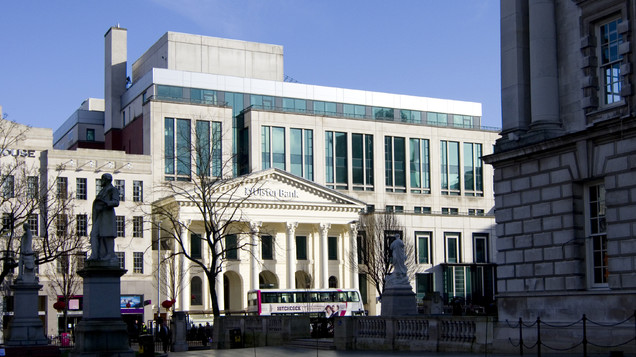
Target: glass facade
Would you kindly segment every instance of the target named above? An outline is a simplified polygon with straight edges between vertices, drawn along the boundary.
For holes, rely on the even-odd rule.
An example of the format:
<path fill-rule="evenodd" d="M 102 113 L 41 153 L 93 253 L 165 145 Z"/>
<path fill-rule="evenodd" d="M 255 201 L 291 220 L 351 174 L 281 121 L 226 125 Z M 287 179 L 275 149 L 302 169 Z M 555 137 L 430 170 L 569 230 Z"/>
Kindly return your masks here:
<path fill-rule="evenodd" d="M 191 173 L 191 155 L 192 151 L 191 140 L 191 125 L 190 120 L 184 119 L 164 118 L 164 152 L 165 162 L 164 166 L 166 175 L 177 175 L 176 180 L 189 180 Z M 166 180 L 174 180 L 175 176 L 166 176 Z"/>
<path fill-rule="evenodd" d="M 444 195 L 460 195 L 460 163 L 459 142 L 447 141 L 442 140 L 440 143 L 441 179 L 441 193 Z"/>
<path fill-rule="evenodd" d="M 405 151 L 405 139 L 401 137 L 397 137 L 385 136 L 385 183 L 387 192 L 406 192 L 406 173 L 405 166 L 406 162 Z"/>
<path fill-rule="evenodd" d="M 431 189 L 430 184 L 430 156 L 429 139 L 422 139 L 412 138 L 409 140 L 410 174 L 410 185 L 412 193 L 418 193 L 429 194 Z"/>
<path fill-rule="evenodd" d="M 348 189 L 348 171 L 347 148 L 347 133 L 341 132 L 326 131 L 325 136 L 326 180 L 328 188 L 343 189 Z"/>
<path fill-rule="evenodd" d="M 302 129 L 290 128 L 290 172 L 295 175 L 313 181 L 314 176 L 313 169 L 313 130 L 309 129 Z"/>
<path fill-rule="evenodd" d="M 286 154 L 285 128 L 281 127 L 262 126 L 261 130 L 262 142 L 262 168 L 266 169 L 271 167 L 286 170 Z"/>
<path fill-rule="evenodd" d="M 352 133 L 351 135 L 352 157 L 352 178 L 353 190 L 363 190 L 372 191 L 374 188 L 374 180 L 373 145 L 373 135 Z"/>
<path fill-rule="evenodd" d="M 483 196 L 483 174 L 482 151 L 482 144 L 474 143 L 464 143 L 464 194 L 470 196 Z"/>

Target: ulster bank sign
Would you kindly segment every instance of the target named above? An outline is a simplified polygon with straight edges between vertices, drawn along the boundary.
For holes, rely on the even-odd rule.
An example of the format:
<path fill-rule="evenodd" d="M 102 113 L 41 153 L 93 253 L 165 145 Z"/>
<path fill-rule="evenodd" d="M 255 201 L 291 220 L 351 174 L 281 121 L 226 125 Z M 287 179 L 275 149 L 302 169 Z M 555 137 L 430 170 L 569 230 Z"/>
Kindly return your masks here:
<path fill-rule="evenodd" d="M 251 188 L 245 187 L 245 196 L 248 196 L 258 198 L 264 198 L 289 199 L 298 199 L 299 197 L 297 189 L 273 188 L 262 187 L 258 188 Z"/>

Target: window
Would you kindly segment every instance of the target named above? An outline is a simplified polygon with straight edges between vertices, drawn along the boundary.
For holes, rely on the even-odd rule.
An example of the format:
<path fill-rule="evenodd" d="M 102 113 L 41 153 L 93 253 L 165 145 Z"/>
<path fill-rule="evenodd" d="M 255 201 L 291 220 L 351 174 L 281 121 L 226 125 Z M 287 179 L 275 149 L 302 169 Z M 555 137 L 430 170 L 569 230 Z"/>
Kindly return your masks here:
<path fill-rule="evenodd" d="M 290 128 L 290 169 L 292 174 L 313 181 L 313 130 L 309 129 L 300 129 Z"/>
<path fill-rule="evenodd" d="M 139 238 L 143 237 L 143 216 L 134 216 L 133 219 L 133 237 L 137 237 Z"/>
<path fill-rule="evenodd" d="M 87 128 L 86 131 L 86 141 L 93 142 L 91 141 L 95 141 L 95 129 Z"/>
<path fill-rule="evenodd" d="M 343 116 L 351 118 L 356 118 L 361 119 L 365 118 L 366 114 L 366 108 L 364 105 L 344 104 L 343 105 Z"/>
<path fill-rule="evenodd" d="M 442 214 L 445 215 L 458 215 L 459 213 L 459 212 L 458 208 L 453 208 L 443 207 L 442 210 Z"/>
<path fill-rule="evenodd" d="M 164 99 L 175 100 L 179 101 L 183 100 L 183 89 L 182 87 L 162 85 L 157 85 L 157 99 Z"/>
<path fill-rule="evenodd" d="M 39 178 L 36 176 L 28 176 L 27 179 L 27 198 L 35 198 L 38 196 L 39 188 Z"/>
<path fill-rule="evenodd" d="M 282 170 L 286 170 L 285 153 L 285 128 L 281 127 L 262 126 L 261 130 L 262 132 L 262 168 L 266 169 L 271 167 L 278 168 Z"/>
<path fill-rule="evenodd" d="M 117 237 L 125 237 L 125 216 L 116 216 L 116 231 Z"/>
<path fill-rule="evenodd" d="M 406 192 L 406 182 L 405 159 L 405 139 L 400 137 L 385 136 L 385 176 L 386 192 Z"/>
<path fill-rule="evenodd" d="M 412 193 L 417 193 L 430 194 L 430 156 L 429 139 L 422 139 L 412 138 L 409 140 L 410 170 L 410 184 Z"/>
<path fill-rule="evenodd" d="M 96 196 L 98 195 L 102 188 L 101 184 L 101 180 L 100 178 L 96 178 L 95 182 L 96 190 L 95 189 Z"/>
<path fill-rule="evenodd" d="M 14 176 L 12 175 L 4 175 L 2 178 L 2 194 L 4 198 L 13 198 L 14 196 Z"/>
<path fill-rule="evenodd" d="M 190 239 L 190 256 L 195 259 L 201 259 L 202 257 L 202 242 L 201 235 L 194 233 L 192 233 Z"/>
<path fill-rule="evenodd" d="M 472 290 L 471 283 L 472 281 L 470 267 L 464 266 L 446 266 L 443 272 L 444 278 L 444 294 L 447 298 L 449 303 L 453 297 L 461 297 L 465 298 L 469 296 Z"/>
<path fill-rule="evenodd" d="M 114 187 L 118 190 L 119 194 L 119 199 L 121 202 L 125 201 L 125 180 L 120 180 L 116 179 L 115 181 L 114 179 Z"/>
<path fill-rule="evenodd" d="M 80 214 L 76 216 L 76 223 L 77 235 L 81 237 L 88 236 L 87 225 L 88 227 L 88 219 L 86 214 Z"/>
<path fill-rule="evenodd" d="M 191 291 L 191 300 L 190 304 L 193 305 L 202 305 L 202 279 L 196 276 L 191 279 L 190 287 Z"/>
<path fill-rule="evenodd" d="M 464 194 L 468 196 L 483 196 L 483 182 L 482 153 L 482 144 L 474 143 L 464 143 Z"/>
<path fill-rule="evenodd" d="M 472 128 L 473 126 L 473 118 L 472 116 L 464 115 L 460 115 L 454 114 L 453 116 L 452 114 L 453 121 L 453 125 L 454 127 L 467 128 Z"/>
<path fill-rule="evenodd" d="M 296 259 L 301 260 L 307 260 L 307 237 L 305 236 L 296 236 Z"/>
<path fill-rule="evenodd" d="M 118 258 L 119 266 L 120 269 L 125 269 L 125 253 L 123 252 L 116 252 L 117 258 Z"/>
<path fill-rule="evenodd" d="M 368 263 L 367 248 L 367 243 L 366 232 L 362 231 L 358 233 L 357 238 L 357 250 L 358 264 L 366 264 Z"/>
<path fill-rule="evenodd" d="M 2 229 L 5 231 L 10 230 L 13 228 L 14 222 L 14 218 L 12 213 L 8 213 L 4 212 L 2 216 Z"/>
<path fill-rule="evenodd" d="M 368 292 L 367 279 L 367 275 L 365 274 L 359 274 L 358 279 L 359 285 L 359 289 L 363 304 L 367 304 L 368 300 Z"/>
<path fill-rule="evenodd" d="M 416 273 L 415 277 L 416 283 L 416 297 L 417 301 L 421 301 L 425 297 L 433 292 L 433 274 L 427 273 Z"/>
<path fill-rule="evenodd" d="M 336 237 L 331 236 L 329 237 L 328 238 L 328 260 L 337 260 L 338 258 L 338 238 Z"/>
<path fill-rule="evenodd" d="M 603 183 L 588 186 L 586 194 L 587 221 L 586 228 L 590 241 L 588 248 L 591 264 L 588 262 L 589 273 L 591 276 L 590 282 L 593 287 L 598 286 L 606 286 L 609 273 L 608 266 L 607 243 L 607 235 L 605 195 L 605 189 Z"/>
<path fill-rule="evenodd" d="M 372 112 L 373 110 L 373 115 L 374 119 L 379 120 L 384 120 L 393 121 L 394 119 L 394 109 L 390 108 L 373 107 Z"/>
<path fill-rule="evenodd" d="M 57 258 L 57 272 L 60 274 L 68 274 L 69 270 L 69 256 L 65 254 L 61 255 Z"/>
<path fill-rule="evenodd" d="M 460 248 L 460 243 L 459 239 L 460 237 L 458 233 L 445 233 L 446 253 L 446 263 L 461 263 Z"/>
<path fill-rule="evenodd" d="M 273 237 L 268 235 L 261 237 L 262 245 L 262 259 L 265 260 L 272 260 L 273 258 Z"/>
<path fill-rule="evenodd" d="M 58 214 L 56 220 L 56 233 L 57 237 L 66 237 L 67 233 L 68 222 L 68 218 L 66 214 Z"/>
<path fill-rule="evenodd" d="M 460 195 L 460 185 L 459 154 L 459 143 L 450 141 L 441 141 L 441 146 L 440 150 L 441 154 L 441 191 L 443 195 Z"/>
<path fill-rule="evenodd" d="M 365 134 L 359 134 L 353 133 L 351 138 L 352 150 L 352 180 L 353 190 L 362 190 L 373 191 L 374 187 L 374 175 L 373 171 L 374 167 L 373 162 L 373 135 Z"/>
<path fill-rule="evenodd" d="M 258 109 L 263 109 L 270 110 L 274 109 L 275 105 L 275 100 L 273 96 L 255 95 L 254 94 L 250 96 L 250 104 Z"/>
<path fill-rule="evenodd" d="M 302 99 L 288 98 L 282 98 L 283 110 L 283 111 L 287 112 L 291 112 L 304 113 L 307 111 L 306 100 Z"/>
<path fill-rule="evenodd" d="M 85 178 L 76 178 L 76 199 L 81 200 L 87 200 L 87 179 Z"/>
<path fill-rule="evenodd" d="M 422 113 L 418 111 L 410 110 L 406 110 L 402 109 L 401 111 L 400 109 L 400 118 L 402 122 L 413 123 L 420 124 L 422 121 Z"/>
<path fill-rule="evenodd" d="M 314 101 L 313 104 L 314 114 L 319 115 L 328 115 L 335 116 L 337 113 L 337 107 L 336 103 L 330 102 Z"/>
<path fill-rule="evenodd" d="M 192 103 L 203 104 L 214 105 L 218 105 L 218 96 L 217 92 L 213 90 L 209 90 L 192 88 L 190 90 L 190 99 Z"/>
<path fill-rule="evenodd" d="M 133 201 L 136 202 L 143 202 L 143 181 L 135 181 L 137 180 L 133 181 Z"/>
<path fill-rule="evenodd" d="M 227 259 L 231 259 L 235 260 L 238 259 L 238 248 L 237 235 L 233 234 L 232 234 L 225 236 L 226 246 L 226 255 Z"/>
<path fill-rule="evenodd" d="M 133 259 L 133 272 L 136 273 L 143 274 L 143 252 L 134 252 Z"/>
<path fill-rule="evenodd" d="M 483 216 L 485 215 L 485 211 L 482 209 L 468 209 L 468 215 L 471 216 Z"/>
<path fill-rule="evenodd" d="M 348 189 L 348 181 L 347 142 L 347 133 L 342 132 L 325 131 L 325 146 L 326 176 L 327 187 L 338 189 Z"/>
<path fill-rule="evenodd" d="M 447 126 L 448 124 L 448 118 L 447 114 L 443 113 L 440 113 L 428 112 L 426 117 L 427 119 L 427 124 L 437 126 Z"/>
<path fill-rule="evenodd" d="M 431 248 L 431 232 L 415 232 L 416 239 L 417 255 L 417 264 L 431 264 L 431 254 L 430 256 Z"/>
<path fill-rule="evenodd" d="M 622 20 L 618 18 L 602 24 L 599 29 L 600 49 L 600 75 L 603 91 L 603 104 L 612 104 L 621 101 L 620 92 L 621 88 L 620 77 L 620 68 L 622 56 L 619 52 L 619 46 L 623 41 L 622 35 L 618 31 L 618 26 Z"/>
<path fill-rule="evenodd" d="M 338 288 L 337 278 L 334 276 L 330 276 L 328 280 L 328 287 L 331 288 Z"/>
<path fill-rule="evenodd" d="M 68 182 L 67 177 L 57 177 L 56 183 L 57 189 L 57 198 L 60 199 L 65 199 L 67 198 L 68 188 Z"/>
<path fill-rule="evenodd" d="M 414 213 L 417 214 L 431 214 L 431 207 L 423 206 L 415 206 L 414 209 Z"/>
<path fill-rule="evenodd" d="M 177 175 L 176 180 L 188 181 L 191 173 L 191 124 L 189 119 L 183 119 L 165 118 L 164 125 L 164 139 L 165 175 Z M 166 180 L 174 180 L 175 176 L 166 176 Z"/>
<path fill-rule="evenodd" d="M 30 214 L 28 218 L 28 224 L 33 236 L 38 236 L 39 234 L 39 218 L 38 214 Z"/>
<path fill-rule="evenodd" d="M 196 157 L 197 175 L 207 176 L 211 175 L 217 177 L 221 175 L 222 148 L 221 135 L 221 122 L 197 121 L 196 124 Z"/>
<path fill-rule="evenodd" d="M 84 269 L 87 256 L 86 252 L 79 251 L 75 256 L 76 264 L 76 270 L 79 270 Z"/>
<path fill-rule="evenodd" d="M 473 240 L 474 262 L 477 263 L 487 263 L 489 259 L 488 252 L 488 234 L 473 234 Z"/>
<path fill-rule="evenodd" d="M 400 205 L 386 205 L 385 210 L 386 212 L 403 213 L 404 211 L 404 207 Z"/>

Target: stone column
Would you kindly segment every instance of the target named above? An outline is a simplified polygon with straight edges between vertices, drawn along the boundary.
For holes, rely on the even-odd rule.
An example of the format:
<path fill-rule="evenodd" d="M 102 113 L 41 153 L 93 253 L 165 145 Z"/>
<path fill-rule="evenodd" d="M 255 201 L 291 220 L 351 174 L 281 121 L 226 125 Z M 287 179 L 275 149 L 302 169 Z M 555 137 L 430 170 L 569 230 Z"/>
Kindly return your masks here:
<path fill-rule="evenodd" d="M 351 223 L 349 226 L 350 230 L 351 248 L 350 258 L 346 256 L 346 259 L 350 259 L 351 269 L 351 286 L 355 289 L 359 289 L 359 284 L 358 273 L 359 275 L 358 260 L 357 238 L 358 228 L 357 223 Z"/>
<path fill-rule="evenodd" d="M 224 273 L 224 269 L 219 269 L 220 273 L 216 276 L 215 283 L 215 289 L 217 297 L 217 301 L 220 312 L 221 311 L 225 310 L 224 302 L 224 278 L 223 280 Z M 225 242 L 217 242 L 214 246 L 215 254 L 221 254 L 221 248 L 220 244 L 225 244 Z M 221 259 L 218 259 L 216 264 L 218 265 L 214 268 L 218 268 L 222 263 Z M 220 226 L 225 225 L 225 222 L 220 222 Z M 211 258 L 211 254 L 207 256 Z"/>
<path fill-rule="evenodd" d="M 320 252 L 321 250 L 320 259 L 320 270 L 319 283 L 318 288 L 328 288 L 328 232 L 331 225 L 328 223 L 320 223 L 320 236 L 321 234 L 320 243 Z"/>
<path fill-rule="evenodd" d="M 295 283 L 296 252 L 295 247 L 295 230 L 298 224 L 297 222 L 289 222 L 286 224 L 287 230 L 287 285 L 290 290 L 296 288 Z"/>
<path fill-rule="evenodd" d="M 258 258 L 260 250 L 259 247 L 259 240 L 258 238 L 260 229 L 262 225 L 262 222 L 250 222 L 251 236 L 250 245 L 251 243 L 251 261 L 250 259 L 251 270 L 250 289 L 259 289 L 259 280 L 260 266 Z"/>
<path fill-rule="evenodd" d="M 558 75 L 555 16 L 554 0 L 529 0 L 529 24 L 530 66 L 531 117 L 531 130 L 551 130 L 560 129 L 559 110 Z"/>
<path fill-rule="evenodd" d="M 190 276 L 188 266 L 188 260 L 183 254 L 180 258 L 180 275 L 181 281 L 176 283 L 181 285 L 181 288 L 179 306 L 181 311 L 188 311 L 190 307 L 191 296 L 190 285 Z M 188 220 L 186 226 L 182 228 L 182 238 L 184 250 L 190 247 L 190 242 L 189 227 L 192 221 Z"/>

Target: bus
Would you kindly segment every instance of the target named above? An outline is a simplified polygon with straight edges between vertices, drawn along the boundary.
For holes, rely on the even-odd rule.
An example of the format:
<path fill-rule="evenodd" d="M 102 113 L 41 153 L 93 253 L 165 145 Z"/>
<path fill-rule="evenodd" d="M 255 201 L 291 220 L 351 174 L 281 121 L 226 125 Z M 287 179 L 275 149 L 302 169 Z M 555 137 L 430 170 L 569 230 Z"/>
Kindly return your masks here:
<path fill-rule="evenodd" d="M 354 289 L 258 289 L 248 291 L 248 306 L 247 310 L 248 314 L 265 316 L 274 315 L 293 315 L 308 314 L 312 317 L 325 317 L 329 318 L 337 316 L 348 316 L 365 315 L 364 306 L 359 291 Z"/>

